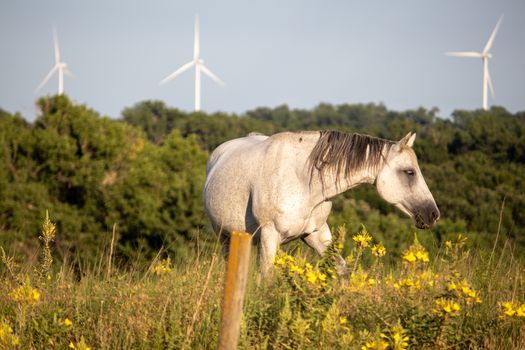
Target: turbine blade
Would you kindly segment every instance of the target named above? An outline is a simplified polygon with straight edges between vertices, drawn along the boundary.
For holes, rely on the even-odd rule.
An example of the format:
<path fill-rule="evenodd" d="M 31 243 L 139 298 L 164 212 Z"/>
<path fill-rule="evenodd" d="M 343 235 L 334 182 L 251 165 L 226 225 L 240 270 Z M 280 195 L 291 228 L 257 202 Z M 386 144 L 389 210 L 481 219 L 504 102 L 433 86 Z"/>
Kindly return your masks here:
<path fill-rule="evenodd" d="M 488 66 L 486 69 L 486 75 L 489 88 L 493 99 L 495 98 L 495 94 L 493 85 L 491 77 L 489 71 Z"/>
<path fill-rule="evenodd" d="M 60 54 L 58 38 L 57 31 L 55 27 L 53 27 L 53 34 L 54 44 L 55 60 L 55 64 L 56 64 L 60 62 Z"/>
<path fill-rule="evenodd" d="M 199 18 L 197 14 L 195 18 L 194 37 L 194 60 L 198 59 L 200 54 L 200 42 L 199 23 Z"/>
<path fill-rule="evenodd" d="M 200 66 L 201 71 L 213 80 L 219 84 L 223 86 L 226 84 L 212 72 L 205 66 L 202 63 Z"/>
<path fill-rule="evenodd" d="M 49 72 L 40 84 L 35 90 L 35 94 L 47 83 L 53 74 L 58 68 L 58 67 L 56 64 Z"/>
<path fill-rule="evenodd" d="M 481 58 L 483 57 L 482 53 L 476 52 L 446 52 L 445 55 L 449 56 L 460 57 L 477 58 Z"/>
<path fill-rule="evenodd" d="M 492 46 L 496 35 L 501 23 L 502 19 L 503 19 L 503 15 L 501 15 L 494 29 L 489 38 L 483 51 L 483 55 L 484 54 L 488 53 Z"/>
<path fill-rule="evenodd" d="M 161 81 L 160 82 L 159 84 L 162 85 L 178 76 L 179 75 L 190 68 L 195 64 L 195 61 L 192 61 L 185 64 L 169 75 Z"/>

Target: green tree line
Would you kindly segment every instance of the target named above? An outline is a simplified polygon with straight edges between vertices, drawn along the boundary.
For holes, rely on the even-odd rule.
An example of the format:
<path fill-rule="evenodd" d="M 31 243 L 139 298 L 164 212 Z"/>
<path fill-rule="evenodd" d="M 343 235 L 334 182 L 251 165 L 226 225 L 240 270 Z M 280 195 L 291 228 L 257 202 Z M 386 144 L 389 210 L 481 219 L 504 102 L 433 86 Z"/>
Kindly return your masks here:
<path fill-rule="evenodd" d="M 118 236 L 118 253 L 126 257 L 151 256 L 161 247 L 180 255 L 210 237 L 208 222 L 203 212 L 201 191 L 204 180 L 207 155 L 222 142 L 255 131 L 270 134 L 280 131 L 334 129 L 368 134 L 389 139 L 399 139 L 411 130 L 419 134 L 415 146 L 423 173 L 442 213 L 442 219 L 427 238 L 439 241 L 459 231 L 472 234 L 478 244 L 491 245 L 497 231 L 521 247 L 525 247 L 524 227 L 525 215 L 525 112 L 511 113 L 498 106 L 488 111 L 455 111 L 451 120 L 439 118 L 437 110 L 416 109 L 399 112 L 389 110 L 382 104 L 329 105 L 321 104 L 311 110 L 291 109 L 284 105 L 274 108 L 258 108 L 240 115 L 221 113 L 189 113 L 168 107 L 161 101 L 145 101 L 124 109 L 120 121 L 103 117 L 86 106 L 73 104 L 65 95 L 39 99 L 40 114 L 33 123 L 26 122 L 21 115 L 0 111 L 0 244 L 30 252 L 46 209 L 59 224 L 58 247 L 62 255 L 73 254 L 95 256 L 111 237 L 112 226 L 116 224 Z M 410 221 L 378 197 L 373 186 L 362 186 L 335 198 L 330 225 L 345 224 L 352 233 L 363 223 L 392 249 L 412 241 L 414 228 Z"/>
<path fill-rule="evenodd" d="M 151 255 L 153 250 L 162 246 L 174 250 L 196 234 L 204 222 L 200 194 L 205 175 L 206 152 L 200 149 L 195 136 L 183 137 L 175 130 L 165 137 L 159 146 L 147 140 L 143 131 L 129 124 L 102 117 L 88 107 L 75 105 L 65 96 L 39 99 L 41 115 L 30 125 L 21 116 L 0 112 L 0 238 L 5 245 L 18 245 L 23 248 L 37 237 L 43 214 L 47 209 L 58 224 L 57 247 L 62 254 L 76 254 L 95 257 L 111 236 L 111 227 L 116 223 L 119 236 L 119 252 L 127 256 Z"/>

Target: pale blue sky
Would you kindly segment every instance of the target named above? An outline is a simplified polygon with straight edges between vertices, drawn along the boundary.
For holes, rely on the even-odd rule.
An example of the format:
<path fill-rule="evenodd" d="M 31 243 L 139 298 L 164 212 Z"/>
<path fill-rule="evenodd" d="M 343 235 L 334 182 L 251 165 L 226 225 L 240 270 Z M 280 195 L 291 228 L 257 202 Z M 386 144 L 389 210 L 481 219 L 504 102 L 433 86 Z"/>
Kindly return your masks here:
<path fill-rule="evenodd" d="M 261 106 L 273 107 L 285 103 L 294 108 L 310 108 L 320 103 L 382 103 L 395 110 L 438 107 L 445 118 L 455 109 L 473 109 L 481 106 L 482 60 L 446 57 L 444 51 L 481 51 L 500 15 L 505 16 L 493 47 L 490 68 L 497 98 L 489 101 L 489 105 L 501 105 L 513 112 L 525 110 L 525 0 L 427 0 L 339 1 L 288 0 L 240 1 L 92 0 L 88 1 L 54 0 L 1 0 L 0 5 L 0 107 L 11 112 L 19 111 L 30 121 L 36 114 L 34 90 L 54 64 L 52 33 L 52 24 L 57 26 L 62 57 L 76 77 L 65 79 L 65 91 L 75 102 L 87 104 L 104 115 L 119 117 L 122 109 L 143 100 L 159 99 L 174 107 L 189 111 L 193 110 L 194 74 L 189 72 L 161 87 L 158 81 L 192 58 L 194 16 L 199 13 L 201 24 L 201 54 L 208 67 L 227 83 L 223 88 L 203 76 L 202 109 L 208 112 L 220 111 L 240 113 Z M 56 93 L 58 79 L 54 77 L 41 91 L 40 95 Z"/>

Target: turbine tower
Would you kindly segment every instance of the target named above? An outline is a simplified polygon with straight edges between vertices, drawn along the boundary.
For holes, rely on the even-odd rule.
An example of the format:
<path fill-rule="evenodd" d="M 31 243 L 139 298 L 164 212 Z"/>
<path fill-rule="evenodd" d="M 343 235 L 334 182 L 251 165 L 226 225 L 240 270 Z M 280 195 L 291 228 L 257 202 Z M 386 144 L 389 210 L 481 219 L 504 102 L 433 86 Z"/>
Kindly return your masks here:
<path fill-rule="evenodd" d="M 73 75 L 67 68 L 67 64 L 61 61 L 59 46 L 57 33 L 56 28 L 53 28 L 54 49 L 55 59 L 55 64 L 40 84 L 35 91 L 36 94 L 49 80 L 56 71 L 58 71 L 58 94 L 61 95 L 64 93 L 64 74 L 71 76 Z"/>
<path fill-rule="evenodd" d="M 482 52 L 469 51 L 467 52 L 447 52 L 446 55 L 451 56 L 459 57 L 476 58 L 481 58 L 483 63 L 483 70 L 482 93 L 482 108 L 487 111 L 488 108 L 488 89 L 490 89 L 493 99 L 495 95 L 493 86 L 489 71 L 488 64 L 489 59 L 492 58 L 492 54 L 489 52 L 492 46 L 503 17 L 503 14 L 499 19 L 488 40 Z"/>
<path fill-rule="evenodd" d="M 183 65 L 176 70 L 161 81 L 160 80 L 160 85 L 162 85 L 169 81 L 174 79 L 179 75 L 193 66 L 195 66 L 195 111 L 200 111 L 201 107 L 201 72 L 203 73 L 219 84 L 224 86 L 224 82 L 219 78 L 204 65 L 204 61 L 200 57 L 199 27 L 199 19 L 196 15 L 195 20 L 194 45 L 193 60 Z"/>

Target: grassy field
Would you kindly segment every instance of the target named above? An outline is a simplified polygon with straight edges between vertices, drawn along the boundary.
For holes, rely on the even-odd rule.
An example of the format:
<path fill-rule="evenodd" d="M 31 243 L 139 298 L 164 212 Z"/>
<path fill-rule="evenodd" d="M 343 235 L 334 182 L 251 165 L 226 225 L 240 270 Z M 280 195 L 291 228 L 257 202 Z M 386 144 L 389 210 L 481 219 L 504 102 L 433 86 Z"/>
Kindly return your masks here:
<path fill-rule="evenodd" d="M 394 264 L 384 263 L 389 252 L 363 228 L 360 232 L 347 232 L 343 227 L 336 230 L 334 242 L 323 259 L 316 259 L 311 253 L 296 246 L 279 253 L 275 261 L 274 278 L 260 286 L 255 283 L 255 263 L 252 267 L 245 302 L 239 348 L 255 349 L 525 349 L 525 279 L 523 263 L 515 259 L 510 242 L 492 251 L 469 250 L 466 238 L 458 234 L 454 240 L 447 241 L 432 255 L 416 239 Z M 225 264 L 217 246 L 205 249 L 182 261 L 173 261 L 161 252 L 148 266 L 113 267 L 112 247 L 101 253 L 96 265 L 84 266 L 78 261 L 53 262 L 53 242 L 56 232 L 52 221 L 46 220 L 43 224 L 39 265 L 18 264 L 2 249 L 0 297 L 0 349 L 200 349 L 217 348 L 222 286 Z M 346 245 L 344 255 L 350 271 L 348 278 L 342 279 L 335 274 L 335 258 Z"/>

